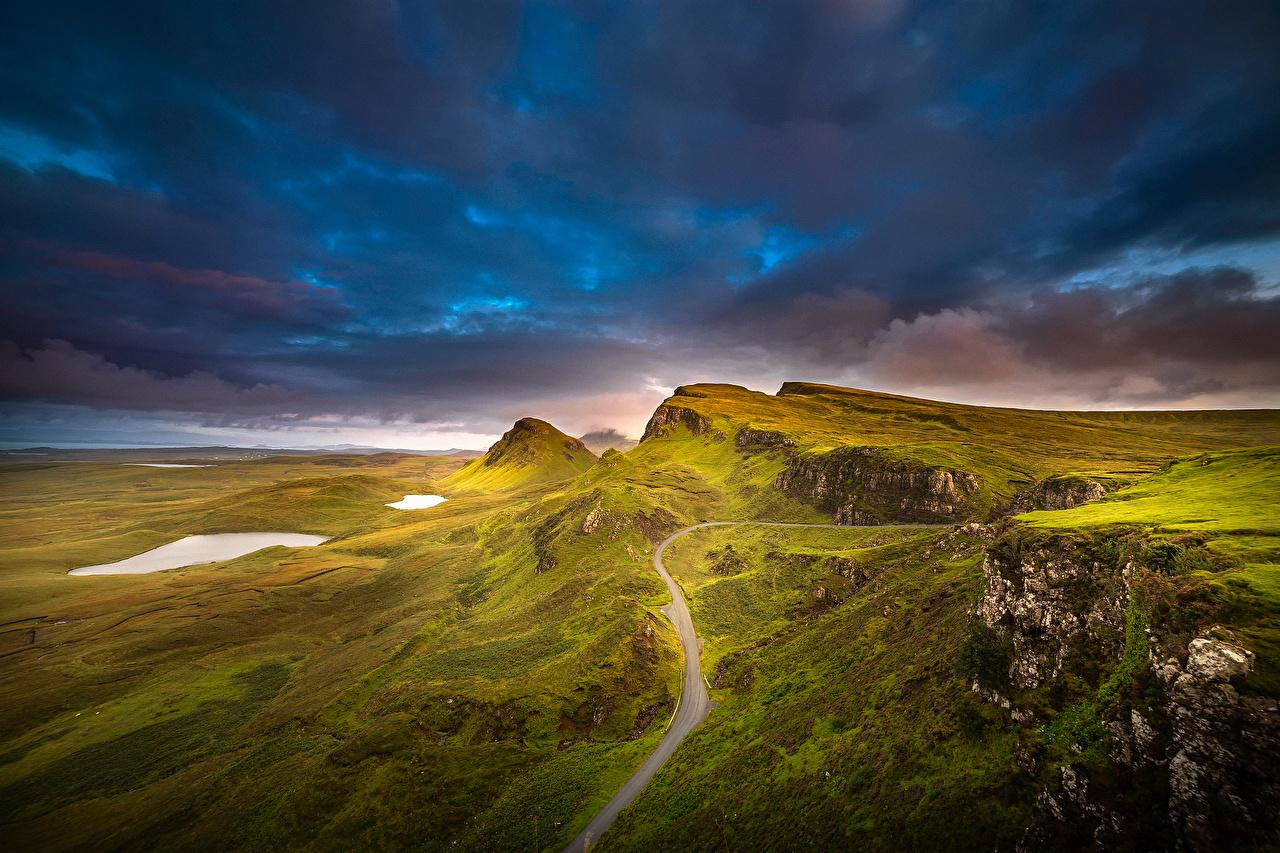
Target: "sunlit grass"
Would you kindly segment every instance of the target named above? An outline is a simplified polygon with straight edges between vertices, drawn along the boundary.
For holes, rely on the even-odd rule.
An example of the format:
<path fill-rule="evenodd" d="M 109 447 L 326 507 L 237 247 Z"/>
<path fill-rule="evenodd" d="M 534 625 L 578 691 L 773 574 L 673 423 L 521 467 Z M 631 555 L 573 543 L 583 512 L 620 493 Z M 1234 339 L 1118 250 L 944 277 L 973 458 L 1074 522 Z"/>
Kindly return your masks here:
<path fill-rule="evenodd" d="M 1168 469 L 1098 501 L 1064 511 L 1028 513 L 1018 517 L 1020 521 L 1033 526 L 1060 529 L 1084 528 L 1120 524 L 1153 525 L 1165 530 L 1253 533 L 1272 535 L 1280 534 L 1280 446 L 1206 454 L 1172 463 Z M 1254 538 L 1254 546 L 1261 544 L 1261 539 Z"/>

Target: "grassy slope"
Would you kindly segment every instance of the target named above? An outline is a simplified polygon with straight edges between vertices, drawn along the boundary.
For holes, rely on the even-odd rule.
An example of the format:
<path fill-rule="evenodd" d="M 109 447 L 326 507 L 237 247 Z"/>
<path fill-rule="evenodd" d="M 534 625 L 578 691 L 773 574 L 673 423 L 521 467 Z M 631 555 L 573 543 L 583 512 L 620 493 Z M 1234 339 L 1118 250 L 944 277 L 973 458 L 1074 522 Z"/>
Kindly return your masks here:
<path fill-rule="evenodd" d="M 155 470 L 103 465 L 16 466 L 3 472 L 9 486 L 0 537 L 0 576 L 5 587 L 0 654 L 0 810 L 9 835 L 34 848 L 74 848 L 107 837 L 115 844 L 218 849 L 267 843 L 280 847 L 439 846 L 464 838 L 493 849 L 554 845 L 585 801 L 614 786 L 653 745 L 677 681 L 678 661 L 673 632 L 651 614 L 662 603 L 660 582 L 624 546 L 644 547 L 638 536 L 565 542 L 560 571 L 534 576 L 529 530 L 566 501 L 560 484 L 538 484 L 506 494 L 461 496 L 425 512 L 399 512 L 380 505 L 404 493 L 436 490 L 459 461 L 414 459 L 272 460 L 224 468 Z M 74 565 L 114 559 L 184 534 L 265 527 L 337 534 L 332 542 L 314 549 L 272 549 L 219 565 L 141 576 L 80 579 L 64 575 Z"/>
<path fill-rule="evenodd" d="M 1112 494 L 1107 498 L 1064 511 L 1027 513 L 1017 517 L 1028 525 L 1055 529 L 1094 528 L 1117 524 L 1156 525 L 1168 531 L 1203 531 L 1218 534 L 1241 533 L 1280 536 L 1280 517 L 1276 512 L 1276 501 L 1280 496 L 1280 447 L 1260 447 L 1251 449 L 1205 454 L 1174 462 L 1158 474 Z"/>
<path fill-rule="evenodd" d="M 706 675 L 737 686 L 713 691 L 721 706 L 604 840 L 606 848 L 760 843 L 922 848 L 1011 846 L 1035 789 L 1013 764 L 1014 737 L 997 732 L 969 700 L 968 685 L 955 675 L 954 657 L 967 631 L 967 609 L 981 588 L 978 545 L 963 540 L 943 553 L 929 553 L 928 532 L 907 537 L 918 541 L 863 550 L 862 561 L 891 570 L 823 616 L 815 589 L 842 596 L 849 580 L 832 574 L 829 564 L 777 559 L 776 552 L 815 551 L 852 558 L 857 554 L 824 533 L 737 528 L 702 532 L 678 541 L 668 562 L 688 594 L 705 644 Z M 1124 480 L 1140 478 L 1186 452 L 1272 441 L 1280 434 L 1277 413 L 1051 413 L 965 407 L 809 385 L 775 397 L 729 386 L 689 386 L 666 403 L 702 414 L 727 440 L 693 439 L 681 428 L 668 438 L 648 439 L 629 457 L 646 470 L 678 471 L 684 480 L 720 494 L 708 518 L 817 518 L 812 508 L 788 502 L 768 488 L 783 462 L 779 453 L 741 454 L 731 440 L 742 427 L 783 432 L 803 452 L 821 452 L 845 444 L 884 446 L 909 459 L 975 470 L 992 486 L 993 500 L 1004 500 L 1037 478 L 1075 472 Z M 731 578 L 709 575 L 710 553 L 731 542 L 753 568 Z"/>
<path fill-rule="evenodd" d="M 968 695 L 968 685 L 956 675 L 951 660 L 967 626 L 966 608 L 980 592 L 980 542 L 960 536 L 939 547 L 942 530 L 803 531 L 736 528 L 690 534 L 667 565 L 691 594 L 695 624 L 707 625 L 708 670 L 719 706 L 603 840 L 604 849 L 643 850 L 660 848 L 981 849 L 1009 848 L 1024 817 L 1028 792 L 1011 786 L 1014 738 L 991 729 L 976 735 L 957 725 L 956 708 Z M 859 556 L 881 574 L 855 590 L 827 564 L 764 557 L 778 553 Z M 709 574 L 707 553 L 731 541 L 748 566 L 742 574 L 721 578 Z M 835 591 L 840 602 L 814 596 L 818 590 Z"/>

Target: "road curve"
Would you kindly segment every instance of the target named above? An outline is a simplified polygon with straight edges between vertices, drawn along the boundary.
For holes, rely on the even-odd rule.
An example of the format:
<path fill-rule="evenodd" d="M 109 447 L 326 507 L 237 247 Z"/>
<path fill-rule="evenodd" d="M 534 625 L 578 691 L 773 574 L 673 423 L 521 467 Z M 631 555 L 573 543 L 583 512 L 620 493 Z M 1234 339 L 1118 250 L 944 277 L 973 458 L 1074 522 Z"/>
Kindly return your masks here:
<path fill-rule="evenodd" d="M 807 523 L 741 521 L 714 521 L 696 524 L 674 532 L 655 548 L 652 559 L 653 567 L 662 578 L 672 597 L 672 603 L 662 609 L 680 636 L 684 658 L 681 694 L 674 717 L 657 748 L 604 807 L 565 849 L 565 853 L 584 853 L 612 824 L 621 810 L 630 804 L 670 756 L 685 736 L 706 718 L 710 710 L 708 693 L 701 674 L 699 645 L 687 603 L 680 589 L 663 564 L 662 555 L 673 541 L 693 531 L 710 527 L 746 524 L 755 526 L 866 529 L 843 525 Z M 950 525 L 876 525 L 880 527 L 917 527 Z"/>

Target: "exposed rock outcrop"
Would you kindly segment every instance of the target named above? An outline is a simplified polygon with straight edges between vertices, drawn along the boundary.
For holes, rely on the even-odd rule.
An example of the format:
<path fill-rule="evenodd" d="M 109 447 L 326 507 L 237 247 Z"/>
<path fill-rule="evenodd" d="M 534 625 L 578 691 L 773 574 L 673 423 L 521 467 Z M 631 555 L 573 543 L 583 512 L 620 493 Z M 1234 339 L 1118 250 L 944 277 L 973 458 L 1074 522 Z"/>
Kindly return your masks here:
<path fill-rule="evenodd" d="M 1018 689 L 1033 689 L 1061 673 L 1065 661 L 1073 655 L 1115 657 L 1123 650 L 1125 613 L 1128 599 L 1128 567 L 1119 568 L 1083 551 L 1078 541 L 1055 537 L 1028 548 L 1007 539 L 988 549 L 983 565 L 986 589 L 977 611 L 988 627 L 1002 631 L 1013 643 L 1008 672 L 1010 683 Z"/>
<path fill-rule="evenodd" d="M 596 488 L 590 492 L 565 503 L 557 510 L 548 515 L 533 528 L 531 538 L 535 559 L 535 574 L 542 574 L 556 567 L 559 561 L 557 555 L 563 546 L 578 537 L 598 535 L 613 542 L 638 533 L 650 542 L 656 544 L 680 527 L 680 521 L 669 511 L 659 506 L 647 511 L 615 508 L 607 504 L 604 492 Z M 634 548 L 628 543 L 628 552 L 635 556 Z"/>
<path fill-rule="evenodd" d="M 746 451 L 766 451 L 796 447 L 796 442 L 781 432 L 777 431 L 743 427 L 734 436 L 735 445 L 738 449 Z"/>
<path fill-rule="evenodd" d="M 734 548 L 732 544 L 727 544 L 721 548 L 709 550 L 705 555 L 709 562 L 710 571 L 719 575 L 734 575 L 746 570 L 747 566 L 743 558 Z"/>
<path fill-rule="evenodd" d="M 1127 849 L 1207 851 L 1225 849 L 1274 849 L 1280 842 L 1280 775 L 1280 712 L 1274 699 L 1241 692 L 1235 682 L 1252 671 L 1254 655 L 1217 628 L 1203 628 L 1188 642 L 1173 629 L 1134 619 L 1142 598 L 1135 584 L 1146 568 L 1127 557 L 1114 540 L 1062 535 L 1021 543 L 1015 531 L 992 544 L 984 562 L 986 589 L 975 615 L 1006 639 L 1008 682 L 999 690 L 975 682 L 974 689 L 984 700 L 1005 707 L 1026 733 L 1043 732 L 1031 741 L 1067 737 L 1064 751 L 1027 756 L 1027 768 L 1041 776 L 1038 814 L 1019 847 L 1024 850 Z M 1048 734 L 1052 719 L 1076 721 Z M 1085 699 L 1055 700 L 1058 695 L 1080 695 L 1083 687 Z"/>
<path fill-rule="evenodd" d="M 588 533 L 587 526 L 593 530 L 598 526 L 600 518 L 598 511 L 587 508 L 600 500 L 601 493 L 597 489 L 592 492 L 570 501 L 536 525 L 532 530 L 531 541 L 536 561 L 534 569 L 535 574 L 542 574 L 553 569 L 558 565 L 556 544 L 573 527 L 577 527 L 579 533 Z"/>
<path fill-rule="evenodd" d="M 832 514 L 836 524 L 870 525 L 888 522 L 945 522 L 967 518 L 973 513 L 982 482 L 975 474 L 891 457 L 882 449 L 867 447 L 846 447 L 823 454 L 797 455 L 788 460 L 787 467 L 775 478 L 775 487 L 791 496 L 811 503 Z"/>
<path fill-rule="evenodd" d="M 638 532 L 655 545 L 680 526 L 677 518 L 664 508 L 656 508 L 649 512 L 638 511 L 628 512 L 605 508 L 597 505 L 582 516 L 577 531 L 579 535 L 606 534 L 609 540 L 613 541 L 629 532 Z"/>
<path fill-rule="evenodd" d="M 1101 499 L 1108 493 L 1107 485 L 1097 480 L 1078 476 L 1068 475 L 1047 478 L 1039 481 L 1029 488 L 1015 495 L 1008 509 L 1009 515 L 1038 510 L 1054 510 L 1069 509 L 1089 501 Z"/>
<path fill-rule="evenodd" d="M 1023 851 L 1095 848 L 1196 851 L 1275 849 L 1280 842 L 1276 808 L 1280 803 L 1280 783 L 1274 769 L 1280 758 L 1280 715 L 1274 700 L 1240 694 L 1230 681 L 1252 669 L 1252 655 L 1236 645 L 1206 635 L 1192 640 L 1186 661 L 1174 658 L 1154 667 L 1161 689 L 1160 698 L 1147 707 L 1116 707 L 1105 724 L 1109 739 L 1105 767 L 1058 765 L 1036 801 L 1042 812 L 1019 846 Z"/>
<path fill-rule="evenodd" d="M 1254 654 L 1232 643 L 1206 636 L 1191 640 L 1185 663 L 1171 657 L 1155 668 L 1167 699 L 1163 711 L 1172 732 L 1168 746 L 1169 808 L 1177 832 L 1191 850 L 1208 850 L 1239 846 L 1264 839 L 1280 844 L 1276 823 L 1280 797 L 1280 712 L 1274 699 L 1241 695 L 1230 682 L 1252 670 Z"/>
<path fill-rule="evenodd" d="M 723 441 L 726 437 L 722 431 L 714 428 L 709 418 L 691 409 L 664 403 L 657 408 L 649 420 L 640 441 L 669 436 L 680 426 L 685 426 L 693 436 L 706 435 L 715 441 Z"/>

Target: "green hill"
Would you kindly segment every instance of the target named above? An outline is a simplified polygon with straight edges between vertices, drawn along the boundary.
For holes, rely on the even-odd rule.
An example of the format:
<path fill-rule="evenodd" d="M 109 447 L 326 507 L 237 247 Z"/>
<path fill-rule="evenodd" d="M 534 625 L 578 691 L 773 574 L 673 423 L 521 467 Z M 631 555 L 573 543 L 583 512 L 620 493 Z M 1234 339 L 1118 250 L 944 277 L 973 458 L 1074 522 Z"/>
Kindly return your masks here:
<path fill-rule="evenodd" d="M 571 478 L 595 464 L 596 458 L 581 440 L 566 435 L 547 422 L 534 418 L 522 418 L 479 458 L 470 462 L 442 483 L 448 488 L 463 490 L 505 490 L 533 484 L 541 484 Z"/>

